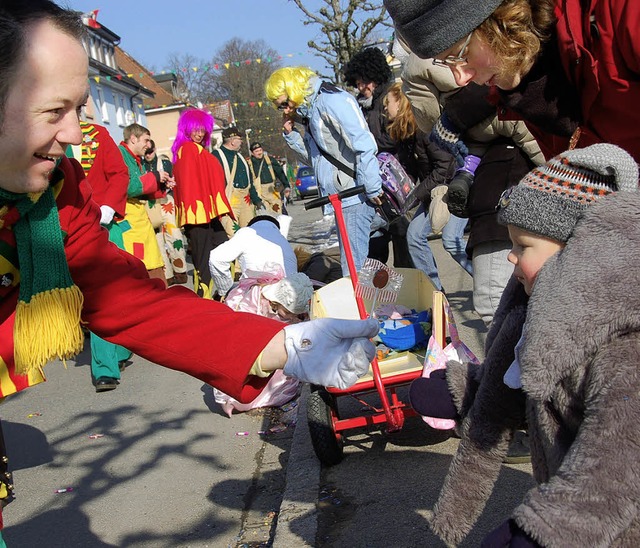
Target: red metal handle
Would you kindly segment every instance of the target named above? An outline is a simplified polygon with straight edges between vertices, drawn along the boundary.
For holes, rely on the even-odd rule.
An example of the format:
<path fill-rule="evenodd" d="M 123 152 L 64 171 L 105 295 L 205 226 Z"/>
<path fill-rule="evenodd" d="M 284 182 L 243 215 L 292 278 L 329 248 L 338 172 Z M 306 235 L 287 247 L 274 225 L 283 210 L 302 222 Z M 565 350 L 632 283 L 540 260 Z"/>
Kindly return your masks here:
<path fill-rule="evenodd" d="M 351 279 L 359 315 L 361 319 L 367 319 L 368 315 L 362 298 L 357 295 L 356 289 L 358 281 L 358 277 L 352 253 L 344 219 L 340 197 L 337 193 L 328 196 L 330 202 L 334 208 L 337 226 L 339 232 Z M 379 394 L 387 422 L 387 429 L 390 433 L 402 429 L 403 416 L 399 421 L 397 416 L 393 412 L 390 405 L 386 390 L 383 384 L 378 362 L 376 356 L 371 363 L 374 383 Z"/>

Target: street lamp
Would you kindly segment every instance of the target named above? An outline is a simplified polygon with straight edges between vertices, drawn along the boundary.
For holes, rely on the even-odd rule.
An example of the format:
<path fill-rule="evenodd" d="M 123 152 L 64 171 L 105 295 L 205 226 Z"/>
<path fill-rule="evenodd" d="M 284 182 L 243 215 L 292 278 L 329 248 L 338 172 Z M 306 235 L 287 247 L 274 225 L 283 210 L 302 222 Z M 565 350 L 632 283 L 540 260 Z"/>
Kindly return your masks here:
<path fill-rule="evenodd" d="M 250 140 L 249 135 L 252 131 L 252 129 L 248 128 L 249 129 L 245 129 L 245 132 L 246 142 L 248 150 L 249 156 L 251 156 L 250 144 Z"/>

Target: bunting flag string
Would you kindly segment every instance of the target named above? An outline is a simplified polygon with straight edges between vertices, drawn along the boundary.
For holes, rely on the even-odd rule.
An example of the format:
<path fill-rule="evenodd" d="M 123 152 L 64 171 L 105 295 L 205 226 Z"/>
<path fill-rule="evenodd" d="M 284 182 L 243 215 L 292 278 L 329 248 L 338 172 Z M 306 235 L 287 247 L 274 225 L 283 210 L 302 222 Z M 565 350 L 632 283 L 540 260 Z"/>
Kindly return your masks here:
<path fill-rule="evenodd" d="M 202 66 L 180 67 L 176 70 L 168 70 L 141 72 L 136 75 L 141 79 L 151 76 L 169 74 L 184 74 L 190 72 L 198 73 L 199 72 L 205 73 L 213 70 L 217 71 L 223 69 L 230 70 L 232 67 L 237 68 L 249 66 L 253 64 L 270 63 L 282 60 L 285 58 L 291 58 L 304 55 L 315 54 L 314 50 L 308 50 L 305 52 L 289 53 L 282 55 L 276 55 L 272 57 L 248 59 L 241 61 L 220 62 Z M 98 84 L 101 79 L 109 81 L 115 78 L 122 81 L 122 75 L 115 75 L 113 76 L 96 76 L 92 77 Z M 130 78 L 134 78 L 134 73 L 129 73 L 125 75 Z M 392 39 L 387 40 L 382 40 L 375 43 L 386 43 Z"/>
<path fill-rule="evenodd" d="M 267 107 L 271 108 L 271 104 L 267 101 L 251 101 L 249 102 L 232 102 L 231 104 L 234 108 L 238 108 L 239 106 L 243 107 L 256 108 L 262 108 Z M 156 109 L 157 108 L 165 108 L 173 105 L 170 104 L 157 105 Z M 213 108 L 216 104 L 205 104 L 204 107 Z M 268 117 L 264 119 L 269 119 Z"/>

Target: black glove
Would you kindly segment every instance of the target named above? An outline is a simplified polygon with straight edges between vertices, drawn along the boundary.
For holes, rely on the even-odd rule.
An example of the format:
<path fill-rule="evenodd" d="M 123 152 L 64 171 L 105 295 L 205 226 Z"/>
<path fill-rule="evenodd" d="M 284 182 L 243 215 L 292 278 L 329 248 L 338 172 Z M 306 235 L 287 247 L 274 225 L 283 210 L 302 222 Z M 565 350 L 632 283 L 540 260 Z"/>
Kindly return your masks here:
<path fill-rule="evenodd" d="M 459 419 L 459 417 L 447 384 L 445 369 L 439 369 L 431 372 L 430 377 L 421 377 L 416 379 L 411 383 L 409 393 L 410 402 L 415 411 L 423 416 L 454 420 Z"/>
<path fill-rule="evenodd" d="M 484 538 L 481 544 L 481 548 L 541 548 L 541 545 L 536 542 L 516 524 L 514 520 L 510 519 L 501 524 L 498 528 L 495 529 Z"/>
<path fill-rule="evenodd" d="M 468 199 L 470 188 L 474 180 L 474 175 L 464 170 L 458 170 L 453 178 L 449 183 L 446 198 L 446 202 L 450 213 L 460 218 L 469 218 L 468 203 Z"/>

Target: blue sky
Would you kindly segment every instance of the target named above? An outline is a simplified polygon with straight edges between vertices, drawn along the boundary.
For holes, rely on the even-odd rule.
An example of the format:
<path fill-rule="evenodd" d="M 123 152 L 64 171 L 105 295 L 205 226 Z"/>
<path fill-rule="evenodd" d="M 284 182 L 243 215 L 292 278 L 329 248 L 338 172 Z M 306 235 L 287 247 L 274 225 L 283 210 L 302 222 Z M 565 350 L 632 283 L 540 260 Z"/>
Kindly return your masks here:
<path fill-rule="evenodd" d="M 149 0 L 135 3 L 128 0 L 57 0 L 71 8 L 85 12 L 99 9 L 98 20 L 121 37 L 120 47 L 149 69 L 159 71 L 167 68 L 167 59 L 171 53 L 190 54 L 200 59 L 209 60 L 224 43 L 234 37 L 250 40 L 262 39 L 282 56 L 283 65 L 307 65 L 317 71 L 329 73 L 322 59 L 312 54 L 307 46 L 308 39 L 319 39 L 319 26 L 301 24 L 302 12 L 289 0 Z M 319 0 L 306 0 L 306 6 L 319 9 L 324 3 Z"/>

